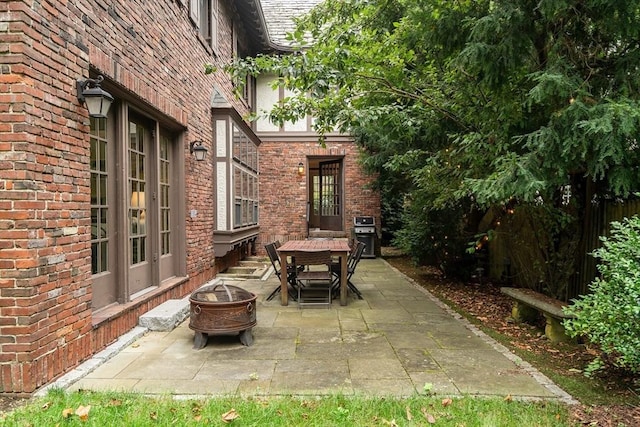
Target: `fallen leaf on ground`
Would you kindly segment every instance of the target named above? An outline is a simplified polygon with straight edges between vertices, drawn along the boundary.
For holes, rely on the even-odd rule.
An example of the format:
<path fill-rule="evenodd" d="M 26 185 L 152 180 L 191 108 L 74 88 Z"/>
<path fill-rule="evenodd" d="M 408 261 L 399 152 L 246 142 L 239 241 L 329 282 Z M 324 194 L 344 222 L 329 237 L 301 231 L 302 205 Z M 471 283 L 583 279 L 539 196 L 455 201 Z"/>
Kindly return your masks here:
<path fill-rule="evenodd" d="M 89 416 L 89 412 L 91 408 L 91 406 L 90 405 L 84 406 L 81 405 L 76 409 L 75 414 L 83 421 L 87 421 Z"/>
<path fill-rule="evenodd" d="M 451 405 L 453 402 L 454 401 L 450 398 L 446 398 L 442 400 L 442 405 L 445 407 Z"/>
<path fill-rule="evenodd" d="M 421 411 L 426 420 L 429 424 L 435 424 L 436 420 L 434 416 L 431 413 L 427 412 L 426 408 L 422 407 L 424 408 L 421 408 Z"/>
<path fill-rule="evenodd" d="M 222 417 L 222 421 L 226 423 L 229 423 L 233 421 L 239 417 L 239 415 L 234 408 L 221 415 L 223 416 Z"/>
<path fill-rule="evenodd" d="M 67 418 L 71 416 L 74 412 L 72 408 L 64 408 L 62 412 L 62 417 L 66 419 Z"/>
<path fill-rule="evenodd" d="M 406 412 L 407 420 L 411 421 L 413 418 L 412 414 L 411 413 L 410 407 L 408 405 L 406 408 Z"/>

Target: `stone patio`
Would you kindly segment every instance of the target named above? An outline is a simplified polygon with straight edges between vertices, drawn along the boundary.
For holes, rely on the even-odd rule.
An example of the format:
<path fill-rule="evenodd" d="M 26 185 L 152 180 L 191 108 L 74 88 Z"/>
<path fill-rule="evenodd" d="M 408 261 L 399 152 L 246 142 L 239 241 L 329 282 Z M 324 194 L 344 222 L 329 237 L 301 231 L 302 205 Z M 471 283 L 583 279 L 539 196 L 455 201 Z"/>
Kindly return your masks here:
<path fill-rule="evenodd" d="M 262 279 L 236 279 L 225 277 L 223 281 L 257 294 L 257 325 L 253 330 L 253 346 L 242 346 L 237 336 L 210 336 L 206 348 L 193 350 L 194 332 L 188 328 L 188 318 L 171 331 L 152 331 L 140 326 L 121 341 L 40 392 L 54 386 L 75 390 L 122 390 L 153 394 L 168 394 L 191 396 L 237 394 L 250 396 L 261 395 L 320 395 L 340 393 L 346 395 L 397 396 L 431 393 L 444 396 L 470 395 L 499 396 L 527 399 L 558 399 L 571 403 L 573 399 L 543 375 L 463 319 L 382 259 L 362 259 L 352 280 L 364 295 L 363 301 L 350 297 L 348 306 L 341 306 L 335 299 L 331 308 L 299 308 L 293 300 L 286 306 L 281 306 L 279 300 L 265 301 L 266 297 L 279 282 L 274 274 Z"/>

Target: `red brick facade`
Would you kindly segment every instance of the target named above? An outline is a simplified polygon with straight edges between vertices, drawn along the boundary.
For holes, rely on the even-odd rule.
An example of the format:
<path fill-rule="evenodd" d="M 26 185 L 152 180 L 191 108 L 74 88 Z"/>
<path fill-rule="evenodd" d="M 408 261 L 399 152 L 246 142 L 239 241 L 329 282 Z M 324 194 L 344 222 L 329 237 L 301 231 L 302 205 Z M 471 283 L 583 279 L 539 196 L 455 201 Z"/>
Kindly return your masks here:
<path fill-rule="evenodd" d="M 214 83 L 240 114 L 247 113 L 247 105 L 233 97 L 230 83 L 222 71 L 205 76 L 202 65 L 211 61 L 220 65 L 231 57 L 234 37 L 241 45 L 249 43 L 232 0 L 220 0 L 217 55 L 206 45 L 189 18 L 188 0 L 125 0 L 105 1 L 11 0 L 0 3 L 0 192 L 0 393 L 30 393 L 78 365 L 138 324 L 139 316 L 168 299 L 184 297 L 247 253 L 246 246 L 215 259 L 213 236 L 215 184 L 212 161 L 197 162 L 189 153 L 188 142 L 201 139 L 212 154 L 214 137 L 210 105 Z M 145 113 L 170 123 L 184 145 L 184 230 L 184 276 L 131 301 L 95 313 L 92 308 L 91 239 L 89 148 L 89 121 L 86 107 L 77 100 L 76 81 L 91 75 L 104 74 L 104 87 L 118 98 L 132 102 Z M 292 145 L 265 143 L 260 147 L 261 228 L 261 240 L 273 235 L 298 238 L 305 235 L 306 182 L 294 172 L 300 160 L 320 149 L 312 144 Z M 359 214 L 379 214 L 379 199 L 362 189 L 367 180 L 357 169 L 355 147 L 348 143 L 339 148 L 345 155 L 346 221 Z"/>
<path fill-rule="evenodd" d="M 277 240 L 284 241 L 308 237 L 306 214 L 306 208 L 308 196 L 308 182 L 306 173 L 302 177 L 296 173 L 299 162 L 306 164 L 309 157 L 342 158 L 344 174 L 344 210 L 343 215 L 345 236 L 352 238 L 353 216 L 374 216 L 379 230 L 380 218 L 380 201 L 378 193 L 369 188 L 371 177 L 364 175 L 357 163 L 358 149 L 354 143 L 346 141 L 337 142 L 329 140 L 323 149 L 317 142 L 263 141 L 259 147 L 260 157 L 260 221 L 261 231 L 258 241 L 259 250 L 264 244 Z"/>

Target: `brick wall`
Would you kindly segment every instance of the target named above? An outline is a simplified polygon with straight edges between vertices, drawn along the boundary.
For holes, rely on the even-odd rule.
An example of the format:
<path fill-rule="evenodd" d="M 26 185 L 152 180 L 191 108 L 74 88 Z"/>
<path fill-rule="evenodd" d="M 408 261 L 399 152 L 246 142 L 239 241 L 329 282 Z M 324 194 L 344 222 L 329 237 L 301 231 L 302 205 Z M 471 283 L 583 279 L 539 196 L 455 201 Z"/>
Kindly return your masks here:
<path fill-rule="evenodd" d="M 344 179 L 344 227 L 347 237 L 351 237 L 353 216 L 375 216 L 378 227 L 380 223 L 380 202 L 379 193 L 368 188 L 368 184 L 372 181 L 372 177 L 364 174 L 357 162 L 358 150 L 353 142 L 337 142 L 327 141 L 327 148 L 320 147 L 317 142 L 294 142 L 288 141 L 262 142 L 259 148 L 260 162 L 260 220 L 261 232 L 256 245 L 259 252 L 264 254 L 264 245 L 275 240 L 283 241 L 307 238 L 306 204 L 308 199 L 307 176 L 299 176 L 297 172 L 299 162 L 306 164 L 307 156 L 343 157 Z"/>
<path fill-rule="evenodd" d="M 195 164 L 185 144 L 186 206 L 185 217 L 188 279 L 152 294 L 141 302 L 122 308 L 117 316 L 108 317 L 99 323 L 91 316 L 90 183 L 87 109 L 76 100 L 76 79 L 88 77 L 90 68 L 102 73 L 113 88 L 132 95 L 150 112 L 170 118 L 185 129 L 184 142 L 201 139 L 211 152 L 212 129 L 209 104 L 214 82 L 233 103 L 230 86 L 222 72 L 207 76 L 201 71 L 205 62 L 215 62 L 211 53 L 200 41 L 180 0 L 57 1 L 57 0 L 11 0 L 0 3 L 0 392 L 29 393 L 74 367 L 137 324 L 138 316 L 169 298 L 182 297 L 215 275 L 220 266 L 215 265 L 212 239 L 214 188 L 211 161 Z M 220 57 L 228 58 L 231 52 L 231 24 L 228 18 L 232 2 L 221 1 Z M 189 218 L 186 212 L 198 210 L 197 221 Z M 235 107 L 242 113 L 246 112 L 243 104 Z"/>

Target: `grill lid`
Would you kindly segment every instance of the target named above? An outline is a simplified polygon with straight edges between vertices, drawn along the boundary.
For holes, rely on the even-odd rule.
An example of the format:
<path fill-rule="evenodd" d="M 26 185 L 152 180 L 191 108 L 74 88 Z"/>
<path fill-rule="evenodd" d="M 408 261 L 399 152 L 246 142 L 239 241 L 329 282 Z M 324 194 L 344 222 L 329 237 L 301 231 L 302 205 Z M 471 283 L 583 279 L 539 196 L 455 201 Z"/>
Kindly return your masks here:
<path fill-rule="evenodd" d="M 355 217 L 354 218 L 354 225 L 357 226 L 370 226 L 374 225 L 376 219 L 372 216 L 357 216 Z"/>

